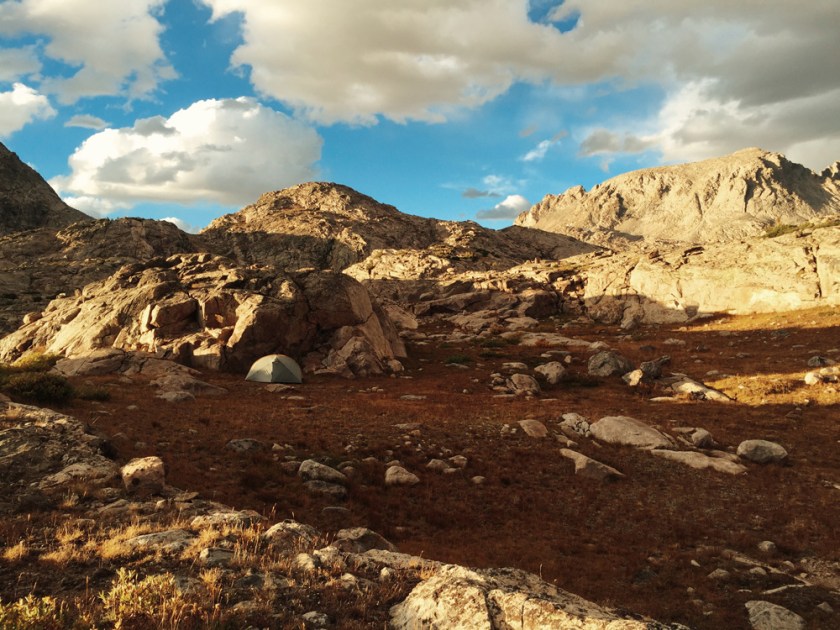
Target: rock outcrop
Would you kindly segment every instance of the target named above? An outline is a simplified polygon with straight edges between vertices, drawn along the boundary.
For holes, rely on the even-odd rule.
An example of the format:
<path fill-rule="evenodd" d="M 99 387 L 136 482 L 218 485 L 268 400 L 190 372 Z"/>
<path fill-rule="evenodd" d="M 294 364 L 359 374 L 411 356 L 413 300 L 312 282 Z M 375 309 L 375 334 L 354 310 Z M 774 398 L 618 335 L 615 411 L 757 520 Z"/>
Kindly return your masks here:
<path fill-rule="evenodd" d="M 306 183 L 283 190 L 263 194 L 255 204 L 215 220 L 201 234 L 202 241 L 213 251 L 242 263 L 274 264 L 283 270 L 311 267 L 339 271 L 355 265 L 353 276 L 359 279 L 414 279 L 440 276 L 449 271 L 504 269 L 535 258 L 557 259 L 597 249 L 568 237 L 517 228 L 500 231 L 489 230 L 473 222 L 455 222 L 424 218 L 402 213 L 392 206 L 382 204 L 348 187 L 330 183 Z"/>
<path fill-rule="evenodd" d="M 357 281 L 338 273 L 313 271 L 282 275 L 272 267 L 242 267 L 210 254 L 183 254 L 123 266 L 107 279 L 87 285 L 75 295 L 54 299 L 37 319 L 0 341 L 0 358 L 12 361 L 33 346 L 66 355 L 84 355 L 105 347 L 144 352 L 197 367 L 242 371 L 261 355 L 278 352 L 304 359 L 307 370 L 361 375 L 399 369 L 398 359 L 405 351 L 391 322 Z"/>
<path fill-rule="evenodd" d="M 752 148 L 727 156 L 694 163 L 645 169 L 620 175 L 598 185 L 588 192 L 578 185 L 559 195 L 549 195 L 515 220 L 517 225 L 566 234 L 596 242 L 615 236 L 627 239 L 647 239 L 701 243 L 736 240 L 755 235 L 776 224 L 797 224 L 822 220 L 840 212 L 840 180 L 836 164 L 819 175 L 781 155 Z"/>
<path fill-rule="evenodd" d="M 19 157 L 0 142 L 0 237 L 10 233 L 44 227 L 59 228 L 81 221 L 92 221 L 90 217 L 64 203 L 38 173 L 19 159 Z"/>
<path fill-rule="evenodd" d="M 75 224 L 63 229 L 43 228 L 0 236 L 0 335 L 18 328 L 26 315 L 37 316 L 50 300 L 61 294 L 72 294 L 89 283 L 105 279 L 125 264 L 196 251 L 196 247 L 188 236 L 171 223 L 146 219 L 125 218 L 112 221 L 106 220 L 89 221 Z"/>
<path fill-rule="evenodd" d="M 703 247 L 679 247 L 643 255 L 628 253 L 599 259 L 582 269 L 582 308 L 595 320 L 630 327 L 637 323 L 674 323 L 687 321 L 699 315 L 717 313 L 744 314 L 763 312 L 779 312 L 840 303 L 840 227 L 827 227 L 788 234 L 775 238 L 756 238 L 746 241 Z"/>

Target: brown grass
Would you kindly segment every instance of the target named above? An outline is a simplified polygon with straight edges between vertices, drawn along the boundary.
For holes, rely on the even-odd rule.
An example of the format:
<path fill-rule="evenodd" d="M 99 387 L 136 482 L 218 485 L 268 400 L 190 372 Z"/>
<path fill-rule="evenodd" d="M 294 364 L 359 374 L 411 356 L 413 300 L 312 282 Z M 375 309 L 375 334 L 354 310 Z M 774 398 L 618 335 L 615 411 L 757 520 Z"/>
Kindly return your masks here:
<path fill-rule="evenodd" d="M 155 392 L 140 380 L 129 386 L 109 376 L 88 378 L 112 396 L 101 404 L 76 400 L 67 410 L 111 438 L 120 461 L 155 454 L 165 459 L 170 484 L 237 507 L 309 523 L 329 533 L 346 526 L 371 526 L 408 553 L 476 566 L 514 566 L 537 573 L 561 587 L 593 600 L 697 628 L 745 628 L 744 601 L 755 597 L 735 583 L 719 584 L 704 577 L 726 561 L 720 556 L 727 548 L 755 556 L 757 542 L 771 539 L 780 547 L 774 563 L 811 556 L 840 562 L 839 491 L 825 482 L 840 483 L 840 454 L 837 448 L 840 395 L 835 384 L 807 388 L 801 381 L 809 357 L 820 353 L 840 361 L 840 335 L 840 314 L 834 309 L 748 317 L 720 317 L 688 326 L 641 328 L 630 335 L 613 327 L 570 324 L 563 335 L 605 341 L 636 363 L 669 353 L 668 371 L 684 372 L 736 398 L 734 405 L 687 400 L 653 404 L 648 398 L 661 392 L 631 390 L 618 379 L 594 379 L 585 373 L 589 352 L 573 349 L 568 379 L 533 400 L 496 399 L 488 388 L 489 376 L 505 361 L 522 361 L 534 367 L 548 348 L 498 344 L 409 345 L 408 379 L 383 377 L 356 381 L 311 377 L 297 390 L 306 400 L 287 400 L 235 375 L 205 374 L 206 380 L 229 389 L 229 395 L 175 404 L 148 404 Z M 786 466 L 749 466 L 748 475 L 736 477 L 689 469 L 641 452 L 579 440 L 579 450 L 624 472 L 627 478 L 607 485 L 575 477 L 571 463 L 559 456 L 557 442 L 501 433 L 502 427 L 532 416 L 556 431 L 560 414 L 574 411 L 594 420 L 607 415 L 632 415 L 665 429 L 694 425 L 708 429 L 725 448 L 748 438 L 779 440 L 791 455 Z M 323 510 L 331 501 L 306 493 L 300 480 L 280 467 L 285 455 L 322 458 L 333 465 L 352 460 L 355 472 L 344 514 Z M 225 530 L 203 532 L 187 556 L 210 544 L 232 545 L 242 566 L 257 558 L 263 568 L 291 572 L 289 558 L 272 552 L 256 537 L 244 538 Z M 131 556 L 124 540 L 152 530 L 150 525 L 134 524 L 88 543 L 87 550 L 103 561 Z M 401 583 L 391 591 L 348 593 L 337 587 L 332 597 L 363 625 L 364 608 L 378 598 L 395 598 L 407 592 Z M 422 478 L 418 487 L 396 489 L 384 487 L 384 463 L 395 458 Z M 79 534 L 69 527 L 43 558 L 61 564 L 78 558 Z M 454 475 L 435 474 L 424 468 L 430 457 L 467 456 L 467 469 Z M 229 439 L 260 439 L 268 448 L 253 454 L 236 454 L 224 448 Z M 420 435 L 409 435 L 394 424 L 421 422 Z M 813 610 L 791 600 L 793 609 L 813 622 Z M 424 401 L 401 401 L 403 394 L 424 394 Z M 675 337 L 686 342 L 683 346 L 664 345 L 664 340 Z M 455 355 L 468 369 L 445 365 Z M 486 477 L 484 486 L 470 483 L 475 474 Z M 291 450 L 271 451 L 274 444 L 291 445 Z M 219 577 L 208 573 L 207 581 L 217 585 Z"/>

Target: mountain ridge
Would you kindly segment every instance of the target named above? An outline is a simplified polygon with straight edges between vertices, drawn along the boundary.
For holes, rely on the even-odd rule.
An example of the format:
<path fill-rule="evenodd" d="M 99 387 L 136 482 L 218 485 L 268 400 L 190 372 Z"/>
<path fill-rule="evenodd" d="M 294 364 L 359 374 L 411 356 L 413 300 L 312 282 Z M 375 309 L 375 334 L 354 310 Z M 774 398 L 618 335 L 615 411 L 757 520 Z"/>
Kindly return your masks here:
<path fill-rule="evenodd" d="M 704 243 L 736 240 L 760 234 L 775 224 L 800 224 L 840 213 L 840 163 L 836 162 L 819 174 L 788 160 L 783 155 L 748 147 L 730 155 L 691 163 L 647 168 L 618 175 L 595 186 L 589 191 L 577 185 L 558 195 L 549 195 L 516 218 L 515 224 L 592 240 L 595 235 L 639 239 Z"/>

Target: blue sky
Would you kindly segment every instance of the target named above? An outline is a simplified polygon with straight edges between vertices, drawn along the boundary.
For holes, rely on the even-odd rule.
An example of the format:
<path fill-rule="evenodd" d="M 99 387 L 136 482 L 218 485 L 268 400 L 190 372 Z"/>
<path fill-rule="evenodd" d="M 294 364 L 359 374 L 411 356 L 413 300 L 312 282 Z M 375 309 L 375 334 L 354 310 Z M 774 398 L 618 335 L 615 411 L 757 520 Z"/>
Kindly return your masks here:
<path fill-rule="evenodd" d="M 413 214 L 502 226 L 543 197 L 579 184 L 588 188 L 616 174 L 641 167 L 707 158 L 755 145 L 782 153 L 818 171 L 840 157 L 840 73 L 838 69 L 840 8 L 835 0 L 813 0 L 797 6 L 786 0 L 686 0 L 676 3 L 659 0 L 399 0 L 127 0 L 110 4 L 85 0 L 4 0 L 0 5 L 0 140 L 41 172 L 70 204 L 92 215 L 169 217 L 195 228 L 256 200 L 260 193 L 313 179 L 340 182 Z"/>

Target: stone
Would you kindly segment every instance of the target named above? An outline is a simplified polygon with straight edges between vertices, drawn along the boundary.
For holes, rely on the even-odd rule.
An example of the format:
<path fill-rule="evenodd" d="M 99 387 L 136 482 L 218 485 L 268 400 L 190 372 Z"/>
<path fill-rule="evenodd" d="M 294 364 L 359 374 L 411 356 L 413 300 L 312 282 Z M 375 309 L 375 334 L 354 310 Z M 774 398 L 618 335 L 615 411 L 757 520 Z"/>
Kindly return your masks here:
<path fill-rule="evenodd" d="M 182 529 L 174 529 L 167 531 L 147 534 L 128 539 L 124 543 L 129 547 L 134 549 L 174 554 L 182 551 L 188 547 L 191 542 L 195 539 L 194 535 Z"/>
<path fill-rule="evenodd" d="M 560 454 L 564 457 L 571 460 L 575 466 L 575 475 L 601 481 L 624 477 L 623 473 L 613 468 L 575 451 L 565 448 L 560 450 Z"/>
<path fill-rule="evenodd" d="M 620 628 L 624 630 L 640 630 L 657 627 L 648 620 L 626 616 L 616 611 L 602 607 L 543 582 L 536 576 L 515 569 L 493 570 L 472 570 L 447 564 L 436 569 L 431 576 L 417 584 L 405 600 L 390 609 L 390 626 L 396 630 L 406 630 L 420 628 L 455 628 L 471 630 L 513 627 L 510 621 L 515 620 L 517 628 Z"/>
<path fill-rule="evenodd" d="M 236 453 L 242 454 L 252 452 L 260 451 L 265 449 L 265 445 L 259 441 L 251 438 L 243 438 L 239 439 L 232 439 L 226 443 L 225 448 Z"/>
<path fill-rule="evenodd" d="M 591 435 L 590 424 L 586 418 L 576 413 L 566 413 L 562 415 L 562 420 L 560 424 L 561 428 L 571 433 L 583 436 L 587 436 Z"/>
<path fill-rule="evenodd" d="M 562 363 L 556 361 L 552 361 L 547 363 L 539 365 L 534 368 L 534 373 L 541 377 L 544 381 L 550 385 L 557 385 L 563 378 L 565 376 L 566 370 Z"/>
<path fill-rule="evenodd" d="M 694 451 L 676 451 L 664 449 L 656 449 L 651 451 L 652 454 L 662 458 L 681 463 L 695 469 L 712 469 L 716 471 L 732 475 L 737 475 L 745 473 L 748 470 L 742 465 L 723 458 L 714 457 Z"/>
<path fill-rule="evenodd" d="M 754 439 L 744 441 L 740 443 L 737 449 L 737 455 L 743 459 L 762 464 L 783 462 L 788 456 L 788 453 L 781 445 L 767 440 Z"/>
<path fill-rule="evenodd" d="M 451 469 L 452 465 L 448 462 L 440 459 L 432 459 L 427 463 L 426 467 L 430 470 L 437 472 L 445 472 Z"/>
<path fill-rule="evenodd" d="M 263 533 L 263 539 L 278 547 L 291 549 L 311 545 L 320 537 L 319 531 L 310 526 L 290 520 L 286 520 L 272 526 Z"/>
<path fill-rule="evenodd" d="M 588 373 L 592 376 L 607 377 L 616 375 L 620 376 L 632 370 L 632 365 L 626 358 L 619 354 L 611 351 L 601 351 L 592 356 L 588 362 Z"/>
<path fill-rule="evenodd" d="M 761 552 L 769 554 L 776 552 L 777 548 L 776 544 L 771 541 L 762 541 L 756 546 Z"/>
<path fill-rule="evenodd" d="M 398 549 L 379 534 L 369 529 L 360 527 L 344 529 L 338 531 L 331 545 L 340 551 L 357 554 L 361 554 L 373 549 L 380 549 L 394 552 Z"/>
<path fill-rule="evenodd" d="M 302 462 L 297 472 L 298 476 L 307 481 L 312 480 L 341 485 L 347 485 L 348 481 L 347 476 L 335 469 L 310 459 Z"/>
<path fill-rule="evenodd" d="M 306 628 L 311 628 L 315 629 L 328 628 L 330 625 L 329 617 L 325 614 L 317 611 L 310 611 L 300 616 Z"/>
<path fill-rule="evenodd" d="M 516 395 L 525 396 L 535 396 L 540 394 L 541 390 L 540 386 L 532 376 L 525 374 L 516 373 L 511 375 L 506 382 L 507 387 Z"/>
<path fill-rule="evenodd" d="M 234 528 L 243 528 L 252 526 L 266 519 L 254 510 L 246 510 L 240 511 L 228 509 L 220 509 L 204 515 L 200 515 L 193 518 L 190 523 L 190 527 L 194 529 L 215 528 L 229 527 Z"/>
<path fill-rule="evenodd" d="M 522 429 L 529 437 L 536 438 L 544 438 L 548 435 L 548 431 L 545 425 L 540 421 L 533 419 L 520 420 L 518 423 Z"/>
<path fill-rule="evenodd" d="M 715 444 L 714 440 L 710 432 L 701 428 L 696 428 L 689 434 L 689 438 L 693 445 L 699 448 L 713 448 Z"/>
<path fill-rule="evenodd" d="M 830 358 L 822 356 L 814 356 L 809 358 L 807 362 L 807 367 L 818 367 L 818 368 L 830 366 L 835 365 L 837 362 Z"/>
<path fill-rule="evenodd" d="M 163 461 L 159 457 L 152 456 L 130 460 L 121 470 L 121 475 L 126 491 L 133 495 L 143 497 L 158 494 L 163 490 L 165 483 L 165 469 Z"/>
<path fill-rule="evenodd" d="M 468 464 L 468 460 L 465 456 L 461 455 L 456 455 L 449 458 L 449 462 L 451 462 L 455 467 L 464 469 Z"/>
<path fill-rule="evenodd" d="M 233 550 L 221 548 L 204 548 L 199 554 L 199 563 L 207 567 L 227 567 L 233 559 L 235 554 Z"/>
<path fill-rule="evenodd" d="M 590 425 L 590 429 L 592 436 L 604 442 L 649 449 L 658 448 L 667 448 L 673 445 L 673 441 L 657 430 L 641 421 L 627 416 L 607 416 Z"/>
<path fill-rule="evenodd" d="M 310 494 L 322 495 L 326 496 L 333 500 L 342 501 L 346 499 L 348 495 L 347 489 L 344 485 L 314 479 L 304 482 L 304 486 Z"/>
<path fill-rule="evenodd" d="M 745 603 L 749 616 L 749 621 L 753 630 L 805 630 L 806 626 L 805 620 L 802 617 L 783 607 L 766 601 L 758 600 L 752 600 Z"/>
<path fill-rule="evenodd" d="M 393 465 L 386 470 L 385 477 L 385 486 L 410 486 L 415 485 L 421 481 L 418 477 L 401 466 Z"/>

